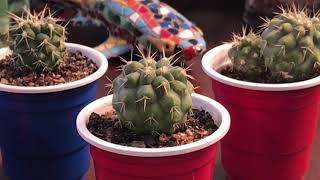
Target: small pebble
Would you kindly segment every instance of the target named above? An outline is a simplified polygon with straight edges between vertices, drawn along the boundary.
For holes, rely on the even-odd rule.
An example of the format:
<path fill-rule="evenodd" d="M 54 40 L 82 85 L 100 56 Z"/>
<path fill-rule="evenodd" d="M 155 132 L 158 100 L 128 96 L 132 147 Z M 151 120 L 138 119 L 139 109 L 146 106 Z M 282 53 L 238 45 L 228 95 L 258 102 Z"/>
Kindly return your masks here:
<path fill-rule="evenodd" d="M 189 129 L 188 130 L 187 128 L 186 133 L 188 136 L 193 136 L 193 132 Z"/>
<path fill-rule="evenodd" d="M 28 86 L 32 87 L 36 85 L 34 84 L 36 83 L 30 82 L 29 81 Z"/>
<path fill-rule="evenodd" d="M 7 79 L 3 78 L 2 77 L 0 83 L 3 84 L 9 84 L 9 81 Z"/>
<path fill-rule="evenodd" d="M 162 133 L 159 137 L 159 141 L 162 143 L 166 142 L 170 139 L 169 138 L 166 134 Z"/>
<path fill-rule="evenodd" d="M 132 141 L 131 144 L 132 147 L 142 148 L 146 148 L 146 146 L 144 142 L 145 141 Z"/>

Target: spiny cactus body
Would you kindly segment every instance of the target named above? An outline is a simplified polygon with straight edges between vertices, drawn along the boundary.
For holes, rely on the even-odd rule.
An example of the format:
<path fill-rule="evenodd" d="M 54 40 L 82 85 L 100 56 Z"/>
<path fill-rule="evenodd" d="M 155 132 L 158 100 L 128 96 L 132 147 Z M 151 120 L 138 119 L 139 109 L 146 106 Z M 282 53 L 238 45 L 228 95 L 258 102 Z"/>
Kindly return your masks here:
<path fill-rule="evenodd" d="M 283 10 L 283 12 L 272 19 L 266 22 L 266 28 L 261 35 L 262 39 L 267 40 L 267 46 L 263 49 L 266 65 L 274 76 L 282 78 L 286 81 L 298 81 L 310 77 L 313 72 L 314 67 L 320 63 L 320 42 L 319 21 L 318 17 L 309 17 L 307 12 L 297 10 L 295 7 L 290 11 Z"/>
<path fill-rule="evenodd" d="M 282 9 L 282 13 L 277 14 L 272 20 L 267 19 L 265 24 L 263 26 L 261 36 L 250 33 L 241 37 L 234 38 L 233 46 L 229 52 L 229 56 L 232 61 L 234 68 L 240 71 L 249 77 L 254 76 L 259 77 L 262 73 L 267 71 L 271 73 L 271 80 L 274 82 L 294 82 L 308 79 L 313 77 L 315 73 L 320 66 L 320 18 L 316 15 L 312 17 L 304 10 L 298 10 L 295 6 L 288 10 Z"/>
<path fill-rule="evenodd" d="M 7 42 L 8 36 L 7 36 L 9 29 L 9 19 L 7 15 L 8 8 L 8 4 L 7 0 L 4 0 L 0 1 L 0 48 L 3 47 L 5 47 Z"/>
<path fill-rule="evenodd" d="M 234 68 L 241 72 L 243 72 L 249 75 L 250 76 L 259 76 L 262 72 L 266 71 L 266 69 L 264 65 L 264 61 L 262 56 L 262 50 L 266 46 L 266 42 L 263 40 L 258 36 L 252 32 L 249 33 L 249 34 L 245 36 L 241 36 L 234 34 L 233 39 L 233 45 L 231 49 L 229 51 L 229 56 L 232 62 Z"/>
<path fill-rule="evenodd" d="M 143 56 L 142 61 L 128 61 L 126 65 L 123 65 L 122 72 L 118 77 L 114 79 L 112 84 L 114 93 L 112 103 L 122 123 L 123 123 L 138 133 L 150 133 L 154 132 L 165 133 L 172 133 L 176 125 L 180 125 L 184 123 L 186 119 L 186 115 L 189 111 L 192 105 L 191 93 L 193 92 L 193 87 L 187 78 L 186 70 L 180 67 L 173 67 L 170 63 L 170 58 L 161 58 L 157 63 L 150 55 L 147 57 Z"/>
<path fill-rule="evenodd" d="M 10 28 L 10 40 L 12 41 L 10 47 L 12 51 L 12 56 L 14 63 L 18 68 L 25 67 L 38 71 L 50 71 L 58 67 L 63 60 L 66 50 L 65 42 L 66 38 L 65 34 L 65 28 L 57 23 L 62 20 L 51 17 L 50 11 L 48 16 L 45 16 L 47 10 L 46 9 L 38 14 L 33 14 L 29 11 L 25 9 L 25 13 L 21 18 L 13 14 L 10 14 L 13 20 L 14 24 Z"/>

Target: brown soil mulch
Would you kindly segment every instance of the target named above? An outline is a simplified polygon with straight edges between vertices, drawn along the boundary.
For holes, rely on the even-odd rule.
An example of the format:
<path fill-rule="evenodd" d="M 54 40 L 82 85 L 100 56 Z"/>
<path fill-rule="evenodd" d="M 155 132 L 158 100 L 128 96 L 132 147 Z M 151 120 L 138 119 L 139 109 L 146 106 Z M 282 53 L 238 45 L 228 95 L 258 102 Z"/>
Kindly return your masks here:
<path fill-rule="evenodd" d="M 44 86 L 48 86 L 62 84 L 82 79 L 94 73 L 98 68 L 96 64 L 90 59 L 89 59 L 80 52 L 76 52 L 74 53 L 68 52 L 65 57 L 64 63 L 62 62 L 59 69 L 57 70 L 45 73 L 39 73 L 32 71 L 28 69 L 18 70 L 13 66 L 12 61 L 10 56 L 8 56 L 4 59 L 0 60 L 0 83 L 5 84 L 16 86 L 27 86 L 31 87 Z"/>
<path fill-rule="evenodd" d="M 268 84 L 273 83 L 277 84 L 284 83 L 289 83 L 294 81 L 288 81 L 281 77 L 280 76 L 276 78 L 271 76 L 270 70 L 263 73 L 259 76 L 255 77 L 246 75 L 240 71 L 237 70 L 229 66 L 219 72 L 223 75 L 234 79 L 235 79 L 243 81 L 259 83 L 263 83 Z M 312 75 L 311 78 L 306 78 L 305 80 L 314 78 L 320 75 L 320 68 L 316 69 L 315 68 L 313 73 L 312 71 Z"/>
<path fill-rule="evenodd" d="M 104 115 L 100 115 L 95 113 L 92 113 L 89 119 L 88 128 L 91 133 L 99 138 L 112 143 L 127 146 L 143 148 L 154 148 L 169 147 L 192 143 L 208 136 L 217 130 L 218 126 L 214 124 L 214 122 L 210 114 L 203 110 L 193 109 L 193 113 L 188 114 L 186 123 L 182 126 L 175 130 L 172 135 L 164 134 L 138 134 L 124 126 L 120 122 L 115 112 L 115 111 L 109 113 Z"/>

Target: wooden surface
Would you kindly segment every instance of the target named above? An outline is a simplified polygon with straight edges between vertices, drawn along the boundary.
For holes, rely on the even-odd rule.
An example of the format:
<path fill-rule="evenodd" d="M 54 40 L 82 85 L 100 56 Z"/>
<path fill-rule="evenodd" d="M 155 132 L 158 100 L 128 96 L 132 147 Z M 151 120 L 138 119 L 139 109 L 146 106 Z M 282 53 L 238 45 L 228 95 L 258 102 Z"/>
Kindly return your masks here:
<path fill-rule="evenodd" d="M 205 38 L 209 47 L 213 47 L 222 43 L 230 39 L 230 33 L 234 31 L 240 31 L 242 23 L 243 1 L 226 0 L 222 1 L 216 1 L 204 0 L 200 2 L 198 1 L 187 0 L 181 1 L 173 1 L 165 0 L 168 2 L 198 24 L 203 30 L 205 34 Z M 189 64 L 193 63 L 193 69 L 191 73 L 197 80 L 194 82 L 195 86 L 199 85 L 197 92 L 210 97 L 214 97 L 214 96 L 211 90 L 211 81 L 202 71 L 200 63 L 201 57 L 197 57 L 190 61 Z M 312 152 L 309 169 L 305 176 L 305 180 L 320 180 L 320 126 L 318 126 L 318 132 L 312 148 Z M 219 152 L 216 160 L 215 175 L 215 180 L 225 180 L 224 175 L 220 160 Z M 104 77 L 99 80 L 99 89 L 97 97 L 101 97 L 106 95 L 108 90 L 103 86 L 109 81 Z M 112 80 L 116 74 L 114 70 L 116 66 L 120 65 L 119 62 L 113 61 L 111 59 L 109 69 L 106 75 Z M 94 180 L 94 166 L 91 164 L 88 174 L 88 180 Z M 0 180 L 4 179 L 1 175 L 1 166 L 0 169 Z M 84 38 L 86 37 L 80 36 L 79 37 Z"/>

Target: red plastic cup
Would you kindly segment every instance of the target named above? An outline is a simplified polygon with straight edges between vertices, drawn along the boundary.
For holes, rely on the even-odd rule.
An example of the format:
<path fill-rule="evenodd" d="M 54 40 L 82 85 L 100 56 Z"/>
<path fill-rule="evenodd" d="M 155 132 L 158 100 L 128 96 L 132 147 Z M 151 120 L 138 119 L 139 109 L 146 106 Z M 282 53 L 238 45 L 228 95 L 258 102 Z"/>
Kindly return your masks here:
<path fill-rule="evenodd" d="M 98 138 L 89 132 L 86 126 L 89 117 L 92 112 L 101 113 L 108 111 L 112 107 L 111 103 L 112 95 L 99 99 L 85 107 L 79 114 L 77 120 L 77 128 L 80 135 L 85 140 L 91 145 L 91 153 L 94 163 L 96 176 L 97 180 L 185 180 L 212 180 L 213 175 L 214 163 L 217 147 L 217 143 L 228 131 L 230 124 L 230 120 L 229 115 L 225 108 L 210 98 L 197 94 L 193 94 L 193 107 L 205 110 L 209 112 L 219 127 L 217 131 L 205 138 L 193 143 L 174 147 L 158 148 L 139 148 L 123 146 L 110 143 Z"/>
<path fill-rule="evenodd" d="M 204 149 L 190 153 L 175 156 L 157 157 L 138 157 L 122 155 L 117 154 L 102 150 L 91 145 L 91 154 L 94 161 L 95 171 L 97 180 L 167 180 L 190 180 L 194 179 L 201 180 L 211 180 L 213 176 L 214 161 L 217 148 L 216 144 Z"/>
<path fill-rule="evenodd" d="M 320 87 L 320 77 L 301 82 L 281 84 L 266 84 L 246 82 L 232 79 L 218 73 L 217 71 L 230 63 L 227 52 L 231 45 L 226 44 L 217 47 L 209 51 L 203 58 L 202 63 L 204 71 L 212 78 L 212 87 L 215 95 L 215 99 L 227 108 L 230 113 L 232 120 L 230 130 L 227 136 L 223 139 L 221 149 L 223 166 L 230 180 L 297 180 L 303 177 L 308 167 L 311 145 L 316 133 L 317 123 L 319 113 Z"/>

